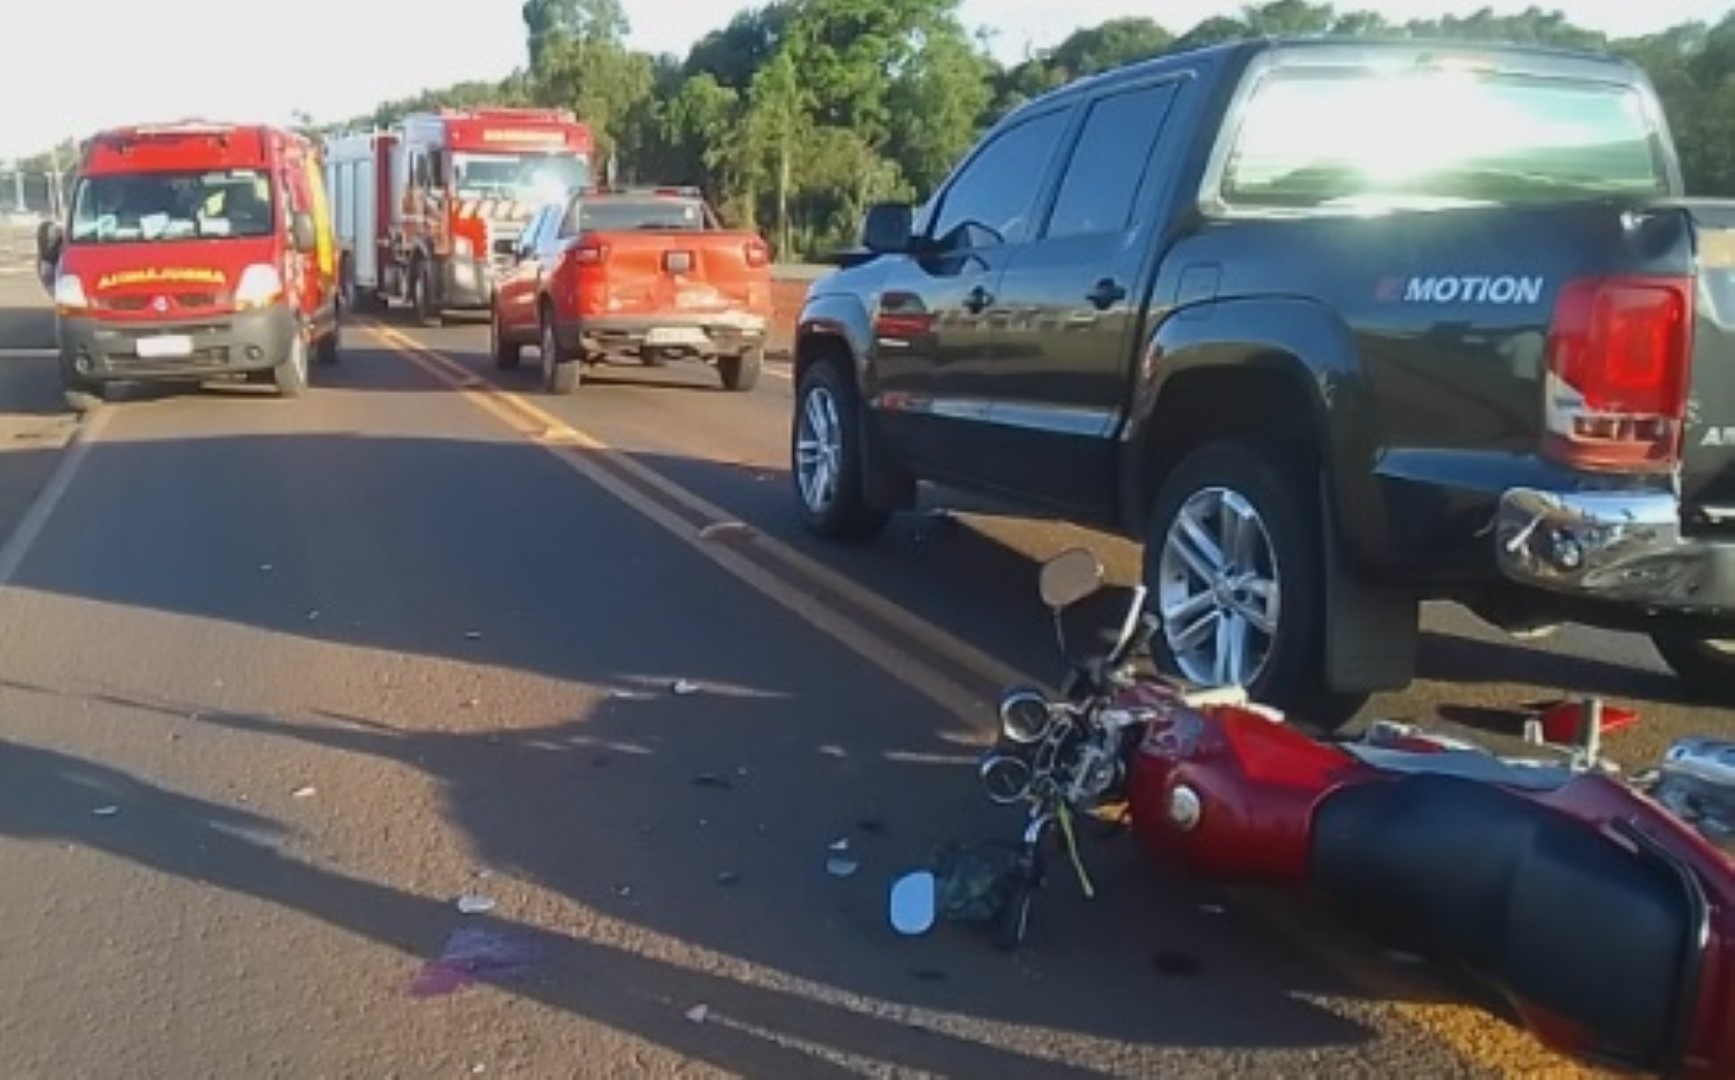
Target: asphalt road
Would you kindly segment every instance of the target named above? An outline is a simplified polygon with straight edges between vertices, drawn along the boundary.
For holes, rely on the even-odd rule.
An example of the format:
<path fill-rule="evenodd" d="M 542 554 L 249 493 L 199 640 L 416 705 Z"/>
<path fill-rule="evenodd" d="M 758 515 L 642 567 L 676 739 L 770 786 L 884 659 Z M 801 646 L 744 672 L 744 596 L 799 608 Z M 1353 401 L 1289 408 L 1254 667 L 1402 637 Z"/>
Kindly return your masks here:
<path fill-rule="evenodd" d="M 0 451 L 46 515 L 9 507 L 0 571 L 0 954 L 0 1039 L 7 1075 L 1091 1075 L 1448 1076 L 1570 1074 L 1501 1024 L 1465 1007 L 1429 970 L 1388 957 L 1313 911 L 1175 880 L 1139 863 L 1125 841 L 1090 846 L 1097 900 L 1058 874 L 1040 904 L 1033 948 L 1013 960 L 964 926 L 902 941 L 882 921 L 886 883 L 945 841 L 1006 837 L 1012 822 L 982 806 L 971 767 L 997 680 L 1055 673 L 1032 560 L 1084 539 L 1129 575 L 1128 547 L 1057 525 L 976 516 L 910 516 L 875 546 L 840 551 L 809 543 L 792 528 L 784 463 L 790 385 L 773 374 L 750 396 L 722 393 L 707 370 L 620 371 L 559 400 L 535 393 L 533 372 L 493 372 L 480 327 L 410 330 L 350 331 L 346 358 L 298 402 L 248 390 L 137 395 L 89 420 L 74 447 Z M 1431 613 L 1423 682 L 1376 706 L 1385 715 L 1477 719 L 1568 686 L 1640 704 L 1645 720 L 1616 754 L 1731 720 L 1676 704 L 1647 647 L 1595 634 L 1544 649 L 1514 646 L 1448 609 Z M 0 276 L 0 422 L 58 424 L 39 290 Z M 848 837 L 860 871 L 842 879 L 826 872 L 830 843 Z M 491 912 L 463 915 L 454 902 L 468 892 L 493 900 Z"/>

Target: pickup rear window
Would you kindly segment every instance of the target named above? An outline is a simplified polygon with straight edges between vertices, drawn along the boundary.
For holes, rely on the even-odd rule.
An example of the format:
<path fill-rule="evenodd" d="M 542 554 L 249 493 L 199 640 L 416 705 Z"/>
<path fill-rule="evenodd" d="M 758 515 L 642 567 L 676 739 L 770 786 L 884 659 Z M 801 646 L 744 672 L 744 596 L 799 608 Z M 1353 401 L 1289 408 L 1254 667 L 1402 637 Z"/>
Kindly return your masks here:
<path fill-rule="evenodd" d="M 82 178 L 75 193 L 69 241 L 74 244 L 120 243 L 270 236 L 273 228 L 272 186 L 267 174 L 249 168 L 198 172 L 156 172 L 125 174 L 101 174 Z"/>
<path fill-rule="evenodd" d="M 569 234 L 584 231 L 673 230 L 702 230 L 711 227 L 711 218 L 704 203 L 698 199 L 667 197 L 624 197 L 613 196 L 594 199 L 579 198 L 571 209 L 565 232 Z"/>
<path fill-rule="evenodd" d="M 1660 195 L 1671 191 L 1657 132 L 1637 87 L 1464 69 L 1389 70 L 1333 67 L 1278 69 L 1261 78 L 1245 104 L 1221 185 L 1224 200 L 1236 206 L 1286 208 L 1347 208 L 1391 202 L 1401 205 L 1505 204 L 1618 195 Z"/>

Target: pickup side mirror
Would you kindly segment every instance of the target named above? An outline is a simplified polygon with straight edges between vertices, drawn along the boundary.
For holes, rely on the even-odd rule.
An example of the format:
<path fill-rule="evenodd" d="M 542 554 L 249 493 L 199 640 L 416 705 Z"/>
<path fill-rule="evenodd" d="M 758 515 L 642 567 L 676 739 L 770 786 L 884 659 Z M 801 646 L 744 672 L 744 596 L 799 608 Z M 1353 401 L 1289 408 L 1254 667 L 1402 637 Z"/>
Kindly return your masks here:
<path fill-rule="evenodd" d="M 913 208 L 907 203 L 879 203 L 870 207 L 866 215 L 862 231 L 862 246 L 875 254 L 904 254 L 913 250 Z"/>
<path fill-rule="evenodd" d="M 38 261 L 51 264 L 57 262 L 64 240 L 64 229 L 59 222 L 52 220 L 44 220 L 38 226 L 36 238 Z"/>
<path fill-rule="evenodd" d="M 317 247 L 317 232 L 312 216 L 305 212 L 295 212 L 291 219 L 291 240 L 296 250 L 302 252 L 314 251 Z"/>

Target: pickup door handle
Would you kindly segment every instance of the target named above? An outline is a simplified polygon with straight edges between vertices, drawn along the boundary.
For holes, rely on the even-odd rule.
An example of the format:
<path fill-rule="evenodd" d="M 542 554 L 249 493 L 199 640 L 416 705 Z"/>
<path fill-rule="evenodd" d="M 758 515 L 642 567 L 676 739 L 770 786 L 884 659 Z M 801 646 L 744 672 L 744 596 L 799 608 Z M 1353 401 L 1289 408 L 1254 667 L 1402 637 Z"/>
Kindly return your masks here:
<path fill-rule="evenodd" d="M 1103 278 L 1098 281 L 1090 292 L 1084 298 L 1099 310 L 1106 310 L 1114 304 L 1124 299 L 1127 295 L 1127 289 L 1111 278 Z"/>
<path fill-rule="evenodd" d="M 994 302 L 992 295 L 980 285 L 972 288 L 963 299 L 963 307 L 973 314 L 979 314 Z"/>

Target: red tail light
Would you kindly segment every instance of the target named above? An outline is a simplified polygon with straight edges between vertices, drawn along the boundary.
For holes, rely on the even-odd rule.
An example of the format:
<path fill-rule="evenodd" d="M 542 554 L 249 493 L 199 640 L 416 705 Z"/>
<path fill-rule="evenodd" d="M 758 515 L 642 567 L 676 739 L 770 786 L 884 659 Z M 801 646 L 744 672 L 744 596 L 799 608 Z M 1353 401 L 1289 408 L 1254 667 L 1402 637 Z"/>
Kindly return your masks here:
<path fill-rule="evenodd" d="M 1688 278 L 1633 278 L 1583 278 L 1566 283 L 1561 292 L 1547 344 L 1548 366 L 1545 391 L 1545 454 L 1564 464 L 1585 469 L 1666 469 L 1677 462 L 1690 373 L 1693 281 Z"/>
<path fill-rule="evenodd" d="M 763 267 L 770 263 L 770 253 L 766 244 L 762 240 L 754 239 L 748 241 L 744 246 L 746 265 L 753 268 Z"/>
<path fill-rule="evenodd" d="M 580 265 L 598 265 L 606 261 L 609 251 L 609 244 L 591 240 L 584 240 L 572 249 L 573 260 Z"/>

